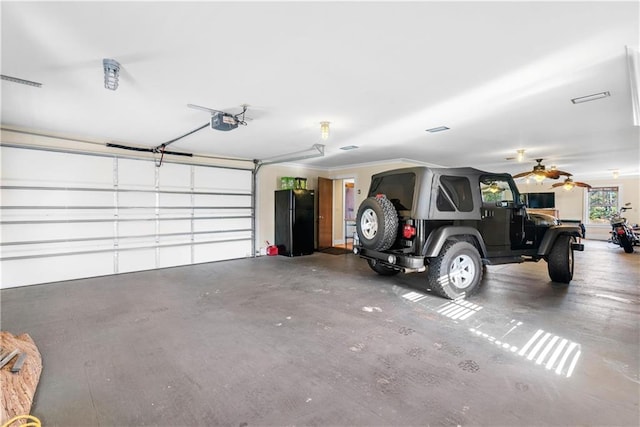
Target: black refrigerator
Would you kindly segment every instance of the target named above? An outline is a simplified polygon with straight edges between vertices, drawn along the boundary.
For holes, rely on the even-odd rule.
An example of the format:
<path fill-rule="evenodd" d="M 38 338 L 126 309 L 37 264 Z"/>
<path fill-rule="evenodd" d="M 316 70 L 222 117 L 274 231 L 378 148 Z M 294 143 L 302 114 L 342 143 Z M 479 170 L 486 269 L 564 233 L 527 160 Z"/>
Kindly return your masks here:
<path fill-rule="evenodd" d="M 314 225 L 315 223 L 314 190 L 279 190 L 275 192 L 275 243 L 278 248 L 279 255 L 291 256 L 295 256 L 312 254 L 314 250 Z"/>

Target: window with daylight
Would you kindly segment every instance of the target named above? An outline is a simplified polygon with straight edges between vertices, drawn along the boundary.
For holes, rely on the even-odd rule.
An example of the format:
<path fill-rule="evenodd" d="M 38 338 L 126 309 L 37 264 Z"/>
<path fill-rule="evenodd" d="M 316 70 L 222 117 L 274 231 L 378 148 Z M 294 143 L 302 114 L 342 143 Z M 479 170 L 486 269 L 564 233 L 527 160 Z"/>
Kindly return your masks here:
<path fill-rule="evenodd" d="M 610 216 L 618 212 L 619 188 L 617 187 L 592 187 L 588 193 L 588 206 L 589 212 L 588 223 L 593 224 L 608 224 Z"/>

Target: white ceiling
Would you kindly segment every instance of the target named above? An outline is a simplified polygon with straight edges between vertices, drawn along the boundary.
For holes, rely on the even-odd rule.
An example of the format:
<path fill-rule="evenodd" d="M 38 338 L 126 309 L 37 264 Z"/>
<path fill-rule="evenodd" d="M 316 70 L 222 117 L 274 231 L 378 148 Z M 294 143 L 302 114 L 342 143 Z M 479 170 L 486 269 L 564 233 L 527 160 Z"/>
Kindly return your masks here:
<path fill-rule="evenodd" d="M 208 113 L 185 107 L 189 103 L 237 113 L 244 102 L 251 105 L 247 114 L 255 120 L 229 133 L 206 128 L 171 145 L 170 150 L 254 159 L 302 151 L 319 142 L 319 121 L 332 122 L 325 157 L 300 162 L 324 168 L 403 158 L 445 166 L 471 166 L 494 171 L 515 173 L 530 169 L 538 157 L 581 180 L 611 177 L 611 169 L 619 169 L 621 176 L 639 176 L 639 127 L 634 127 L 625 46 L 639 47 L 639 2 L 316 2 L 134 2 L 1 2 L 2 36 L 2 74 L 43 83 L 39 89 L 2 80 L 2 125 L 150 147 L 166 142 L 209 121 Z M 103 88 L 102 58 L 115 58 L 123 67 L 117 92 Z M 569 99 L 604 91 L 610 91 L 611 97 L 574 106 Z M 526 164 L 504 159 L 515 156 L 517 149 L 526 149 Z M 451 130 L 433 134 L 424 130 L 443 125 Z M 356 145 L 361 148 L 347 152 L 338 147 Z"/>

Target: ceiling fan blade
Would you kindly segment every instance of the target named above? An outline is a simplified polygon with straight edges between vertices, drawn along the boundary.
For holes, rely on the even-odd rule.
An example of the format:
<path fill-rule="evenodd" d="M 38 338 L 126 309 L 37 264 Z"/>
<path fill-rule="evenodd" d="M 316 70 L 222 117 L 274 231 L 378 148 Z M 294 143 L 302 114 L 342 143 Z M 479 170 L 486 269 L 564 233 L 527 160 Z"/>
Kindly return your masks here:
<path fill-rule="evenodd" d="M 212 109 L 205 107 L 193 104 L 187 104 L 187 107 L 207 112 L 209 112 L 210 114 L 221 113 L 225 114 L 224 113 L 223 111 Z"/>
<path fill-rule="evenodd" d="M 593 187 L 588 184 L 581 182 L 574 182 L 576 186 L 587 188 L 591 188 Z"/>
<path fill-rule="evenodd" d="M 527 172 L 520 173 L 516 175 L 513 175 L 514 180 L 515 179 L 525 177 L 531 175 L 532 173 L 531 171 L 527 171 Z"/>
<path fill-rule="evenodd" d="M 573 174 L 559 170 L 547 170 L 549 171 L 545 171 L 545 176 L 550 179 L 557 179 L 562 175 L 566 176 L 570 176 Z"/>
<path fill-rule="evenodd" d="M 565 183 L 555 183 L 557 184 L 553 184 L 551 187 L 551 188 L 555 188 L 561 186 L 565 185 L 563 184 Z"/>

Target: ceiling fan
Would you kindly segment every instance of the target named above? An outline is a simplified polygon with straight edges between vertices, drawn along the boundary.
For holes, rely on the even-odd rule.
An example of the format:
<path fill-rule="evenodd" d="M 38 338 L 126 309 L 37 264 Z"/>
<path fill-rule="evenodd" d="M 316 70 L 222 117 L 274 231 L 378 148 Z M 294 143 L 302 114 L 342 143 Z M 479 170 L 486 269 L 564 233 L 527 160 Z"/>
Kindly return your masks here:
<path fill-rule="evenodd" d="M 546 178 L 553 179 L 558 179 L 562 174 L 568 177 L 572 175 L 570 173 L 555 169 L 548 169 L 541 163 L 543 159 L 536 159 L 537 165 L 534 166 L 532 171 L 524 172 L 513 176 L 514 179 L 526 177 L 533 177 L 536 181 L 541 182 Z"/>
<path fill-rule="evenodd" d="M 572 190 L 575 186 L 580 187 L 588 188 L 588 189 L 592 188 L 589 184 L 581 182 L 573 181 L 571 177 L 572 176 L 568 176 L 563 183 L 557 183 L 552 185 L 552 188 L 559 187 L 561 186 L 567 190 Z"/>
<path fill-rule="evenodd" d="M 211 114 L 210 125 L 212 129 L 223 131 L 229 131 L 234 129 L 241 125 L 245 126 L 247 125 L 246 121 L 251 119 L 244 116 L 248 108 L 248 104 L 241 104 L 242 111 L 236 114 L 232 114 L 224 111 L 209 108 L 193 104 L 187 104 L 187 107 L 207 112 Z"/>

